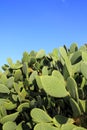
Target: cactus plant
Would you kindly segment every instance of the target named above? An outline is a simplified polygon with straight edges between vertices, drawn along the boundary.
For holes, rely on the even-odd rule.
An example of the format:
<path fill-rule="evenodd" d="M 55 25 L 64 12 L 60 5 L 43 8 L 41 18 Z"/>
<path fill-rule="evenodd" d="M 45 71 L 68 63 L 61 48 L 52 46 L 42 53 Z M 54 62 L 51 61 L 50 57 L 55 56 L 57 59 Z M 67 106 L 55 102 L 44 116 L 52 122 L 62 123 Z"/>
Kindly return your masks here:
<path fill-rule="evenodd" d="M 87 68 L 87 48 L 84 44 L 82 47 L 78 48 L 77 43 L 72 43 L 69 49 L 64 45 L 64 46 L 59 48 L 55 48 L 51 53 L 47 54 L 46 54 L 44 50 L 41 50 L 37 52 L 33 51 L 29 53 L 24 51 L 23 55 L 22 60 L 15 63 L 14 64 L 10 57 L 7 60 L 8 63 L 2 66 L 3 72 L 0 73 L 0 130 L 56 130 L 86 130 L 87 128 Z"/>

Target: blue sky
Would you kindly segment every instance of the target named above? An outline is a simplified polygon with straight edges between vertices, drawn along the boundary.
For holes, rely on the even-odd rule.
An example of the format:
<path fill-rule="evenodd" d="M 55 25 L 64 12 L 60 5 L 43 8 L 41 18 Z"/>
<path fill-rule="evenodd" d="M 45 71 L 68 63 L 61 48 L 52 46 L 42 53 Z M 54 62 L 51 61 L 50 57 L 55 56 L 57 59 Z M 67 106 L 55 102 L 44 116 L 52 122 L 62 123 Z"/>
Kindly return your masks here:
<path fill-rule="evenodd" d="M 21 59 L 22 57 L 23 52 L 26 51 L 30 52 L 32 50 L 39 51 L 37 50 L 43 49 L 48 53 L 52 51 L 53 49 L 63 45 L 65 44 L 68 48 L 72 42 L 77 42 L 79 46 L 80 46 L 87 42 L 87 0 L 0 0 L 0 66 L 8 62 L 5 60 L 9 57 L 11 57 L 12 58 L 14 62 Z"/>

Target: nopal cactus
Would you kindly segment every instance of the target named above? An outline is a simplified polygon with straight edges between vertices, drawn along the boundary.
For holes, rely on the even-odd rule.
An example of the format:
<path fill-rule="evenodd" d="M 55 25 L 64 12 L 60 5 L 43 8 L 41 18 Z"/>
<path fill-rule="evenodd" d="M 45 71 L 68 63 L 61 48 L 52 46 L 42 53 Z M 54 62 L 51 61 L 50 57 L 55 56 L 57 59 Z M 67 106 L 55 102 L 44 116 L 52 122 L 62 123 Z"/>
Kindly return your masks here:
<path fill-rule="evenodd" d="M 10 58 L 6 61 L 9 63 L 2 66 L 3 72 L 0 73 L 0 130 L 86 130 L 87 128 L 87 48 L 85 45 L 79 48 L 78 48 L 77 44 L 73 43 L 70 47 L 69 49 L 65 46 L 58 49 L 56 47 L 51 53 L 47 54 L 46 54 L 44 50 L 41 50 L 37 52 L 33 51 L 29 52 L 31 53 L 25 52 L 23 53 L 23 57 L 21 61 L 17 61 L 15 64 Z"/>

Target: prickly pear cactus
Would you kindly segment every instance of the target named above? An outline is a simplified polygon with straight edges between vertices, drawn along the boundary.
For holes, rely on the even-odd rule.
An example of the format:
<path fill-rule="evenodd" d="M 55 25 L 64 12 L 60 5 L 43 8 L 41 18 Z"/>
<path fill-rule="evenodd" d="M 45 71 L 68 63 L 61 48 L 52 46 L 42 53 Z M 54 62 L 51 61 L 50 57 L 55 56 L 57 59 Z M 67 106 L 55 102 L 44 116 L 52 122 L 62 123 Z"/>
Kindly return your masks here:
<path fill-rule="evenodd" d="M 0 73 L 0 130 L 86 130 L 87 128 L 87 48 L 85 45 L 79 48 L 78 48 L 77 44 L 73 43 L 68 50 L 66 46 L 54 49 L 52 53 L 46 54 L 44 50 L 41 50 L 37 52 L 33 51 L 29 53 L 24 51 L 23 55 L 22 60 L 15 63 L 9 58 L 7 61 L 9 63 L 2 65 L 3 72 Z"/>

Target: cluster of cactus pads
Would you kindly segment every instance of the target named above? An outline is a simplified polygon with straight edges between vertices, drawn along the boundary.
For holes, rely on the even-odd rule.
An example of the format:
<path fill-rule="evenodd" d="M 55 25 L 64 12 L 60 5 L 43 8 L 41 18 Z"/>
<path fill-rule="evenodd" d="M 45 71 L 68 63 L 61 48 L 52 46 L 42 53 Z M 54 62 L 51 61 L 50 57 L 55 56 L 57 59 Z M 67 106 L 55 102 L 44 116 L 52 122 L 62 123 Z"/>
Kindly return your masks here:
<path fill-rule="evenodd" d="M 57 49 L 54 49 L 52 53 L 46 54 L 44 50 L 41 50 L 37 52 L 33 51 L 29 52 L 31 53 L 24 52 L 22 60 L 15 63 L 14 64 L 10 58 L 7 60 L 9 64 L 4 64 L 4 66 L 2 66 L 3 72 L 0 73 L 0 130 L 86 130 L 87 128 L 87 49 L 86 45 L 82 46 L 79 49 L 78 46 L 74 43 L 73 42 L 68 50 L 65 46 L 61 47 Z"/>

